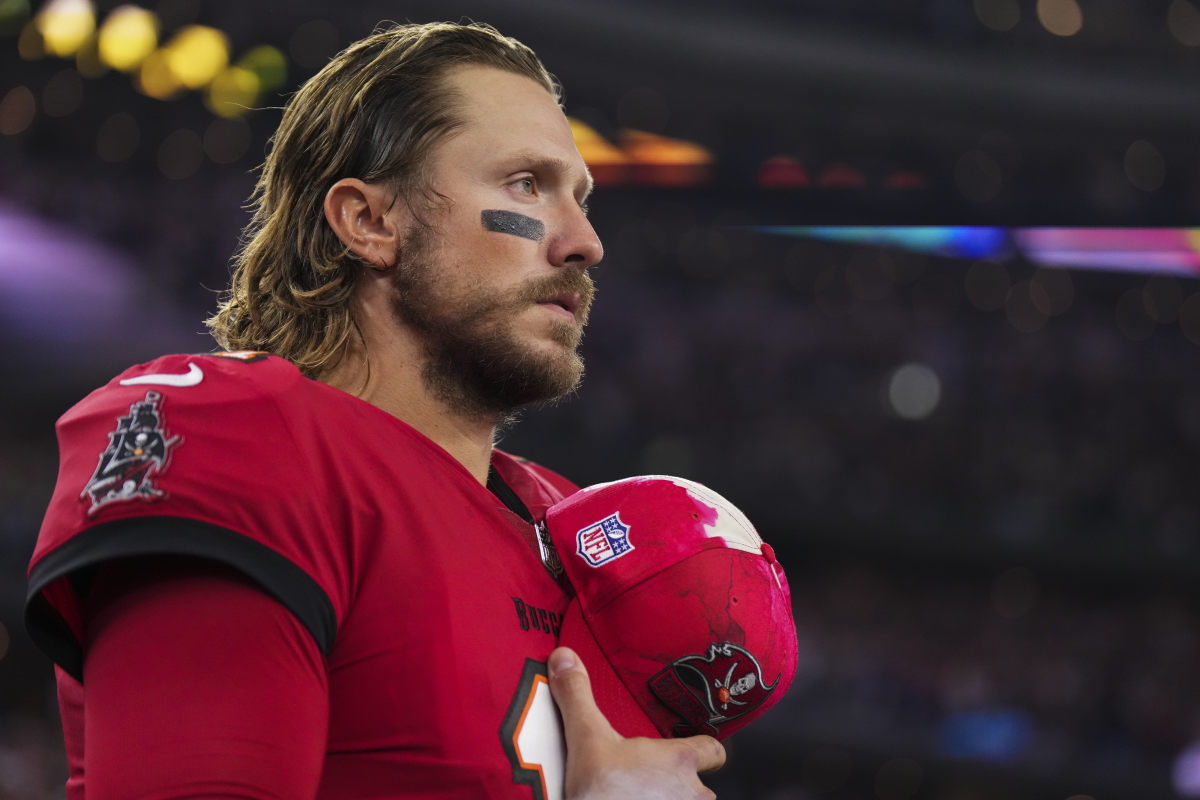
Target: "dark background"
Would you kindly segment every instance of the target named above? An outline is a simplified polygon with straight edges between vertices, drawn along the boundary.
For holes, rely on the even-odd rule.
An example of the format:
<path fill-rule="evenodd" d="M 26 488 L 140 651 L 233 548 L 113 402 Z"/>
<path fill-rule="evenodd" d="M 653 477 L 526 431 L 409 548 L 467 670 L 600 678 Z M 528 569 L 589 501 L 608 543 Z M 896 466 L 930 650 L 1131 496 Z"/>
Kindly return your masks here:
<path fill-rule="evenodd" d="M 633 129 L 702 145 L 713 161 L 682 184 L 657 171 L 630 169 L 597 191 L 591 212 L 608 254 L 596 273 L 599 295 L 584 347 L 590 373 L 578 398 L 528 415 L 501 443 L 585 483 L 650 472 L 686 475 L 720 491 L 744 509 L 788 569 L 800 639 L 800 672 L 782 705 L 731 742 L 729 767 L 709 781 L 723 799 L 1103 800 L 1200 796 L 1200 769 L 1186 757 L 1200 736 L 1199 504 L 1193 466 L 1200 437 L 1200 281 L 1187 274 L 1041 267 L 1017 247 L 984 259 L 769 234 L 754 225 L 1185 227 L 1200 224 L 1200 8 L 1191 0 L 892 0 L 577 2 L 242 3 L 171 0 L 144 5 L 159 16 L 162 40 L 191 22 L 225 30 L 235 56 L 266 43 L 287 56 L 286 82 L 244 117 L 219 121 L 194 91 L 169 102 L 148 98 L 121 72 L 81 78 L 74 58 L 25 57 L 21 33 L 40 2 L 0 4 L 0 323 L 5 371 L 0 407 L 0 798 L 59 797 L 65 775 L 50 664 L 27 642 L 20 619 L 25 569 L 56 470 L 52 423 L 70 404 L 129 364 L 166 352 L 209 350 L 200 320 L 213 309 L 247 213 L 243 207 L 285 97 L 333 53 L 384 20 L 481 19 L 530 44 L 565 84 L 567 112 L 619 145 Z M 938 401 L 925 415 L 905 416 L 891 393 L 903 364 L 937 377 Z M 763 164 L 783 155 L 805 176 L 786 187 L 768 185 Z M 1145 253 L 1128 257 L 1128 267 L 1150 267 Z"/>

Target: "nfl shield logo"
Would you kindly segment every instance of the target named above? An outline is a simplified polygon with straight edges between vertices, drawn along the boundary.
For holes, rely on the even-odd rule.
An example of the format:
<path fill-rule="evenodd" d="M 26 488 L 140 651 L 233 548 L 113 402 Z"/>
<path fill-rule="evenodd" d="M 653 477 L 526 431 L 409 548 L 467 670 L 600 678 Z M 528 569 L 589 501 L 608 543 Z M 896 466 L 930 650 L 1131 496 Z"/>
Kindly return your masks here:
<path fill-rule="evenodd" d="M 599 567 L 633 550 L 633 546 L 629 539 L 630 528 L 619 520 L 619 513 L 615 513 L 578 531 L 577 536 L 577 553 L 591 568 Z"/>

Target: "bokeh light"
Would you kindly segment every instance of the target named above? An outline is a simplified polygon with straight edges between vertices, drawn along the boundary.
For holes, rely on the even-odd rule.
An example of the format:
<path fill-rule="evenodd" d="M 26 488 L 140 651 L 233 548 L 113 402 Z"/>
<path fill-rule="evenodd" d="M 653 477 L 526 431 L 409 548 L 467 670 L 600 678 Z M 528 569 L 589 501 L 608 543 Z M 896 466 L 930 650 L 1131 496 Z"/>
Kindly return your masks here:
<path fill-rule="evenodd" d="M 167 63 L 169 68 L 181 85 L 188 89 L 198 89 L 207 85 L 228 65 L 230 47 L 228 37 L 224 32 L 208 26 L 191 25 L 178 32 L 165 47 Z"/>
<path fill-rule="evenodd" d="M 798 159 L 788 156 L 779 155 L 768 158 L 760 167 L 757 178 L 758 185 L 762 188 L 800 188 L 809 186 L 811 182 L 810 176 L 804 166 Z"/>
<path fill-rule="evenodd" d="M 631 161 L 634 178 L 640 183 L 650 185 L 682 187 L 703 184 L 709 179 L 714 161 L 712 153 L 705 148 L 695 143 L 660 136 L 644 131 L 627 130 L 622 132 L 620 140 L 622 149 Z"/>
<path fill-rule="evenodd" d="M 1179 43 L 1189 47 L 1200 47 L 1200 9 L 1190 0 L 1172 0 L 1167 10 L 1167 23 L 1169 32 Z"/>
<path fill-rule="evenodd" d="M 287 78 L 287 61 L 282 52 L 273 46 L 260 45 L 247 52 L 235 64 L 224 69 L 216 76 L 208 87 L 205 99 L 206 105 L 216 114 L 226 117 L 239 116 L 258 107 L 265 94 L 284 85 Z"/>
<path fill-rule="evenodd" d="M 1014 0 L 973 0 L 973 6 L 977 19 L 984 25 L 992 30 L 999 32 L 1011 31 L 1019 23 L 1021 16 L 1020 5 Z"/>
<path fill-rule="evenodd" d="M 274 90 L 284 86 L 287 80 L 287 60 L 282 51 L 275 47 L 268 45 L 258 45 L 247 51 L 237 62 L 238 66 L 255 74 L 264 92 Z"/>
<path fill-rule="evenodd" d="M 0 102 L 0 134 L 10 136 L 17 135 L 24 132 L 33 122 L 36 112 L 36 100 L 31 90 L 25 86 L 16 86 L 6 92 Z"/>
<path fill-rule="evenodd" d="M 597 186 L 617 185 L 628 179 L 630 160 L 621 149 L 609 142 L 590 126 L 571 116 L 569 123 L 576 146 L 588 167 Z"/>
<path fill-rule="evenodd" d="M 941 380 L 933 369 L 927 365 L 919 363 L 907 363 L 898 367 L 889 374 L 886 384 L 886 398 L 891 411 L 901 418 L 911 420 L 920 420 L 928 417 L 936 410 L 941 400 L 942 388 Z"/>
<path fill-rule="evenodd" d="M 98 53 L 101 61 L 108 66 L 127 73 L 139 66 L 158 45 L 158 21 L 156 16 L 149 11 L 134 5 L 123 5 L 113 9 L 101 26 L 98 35 Z"/>
<path fill-rule="evenodd" d="M 224 69 L 216 76 L 206 91 L 205 100 L 207 106 L 213 113 L 225 117 L 234 117 L 239 116 L 254 108 L 261 94 L 262 86 L 257 76 L 252 72 L 239 66 L 233 66 Z"/>
<path fill-rule="evenodd" d="M 18 40 L 18 54 L 22 59 L 30 61 L 42 58 L 46 55 L 45 42 L 34 21 L 30 21 L 22 27 Z"/>
<path fill-rule="evenodd" d="M 150 53 L 141 61 L 136 80 L 139 90 L 151 97 L 163 100 L 172 99 L 184 91 L 205 88 L 228 66 L 230 45 L 226 34 L 214 28 L 200 25 L 189 25 L 178 32 L 162 47 Z"/>
<path fill-rule="evenodd" d="M 88 38 L 75 54 L 75 63 L 77 71 L 84 78 L 93 79 L 103 76 L 110 68 L 101 58 L 99 50 L 99 36 L 93 36 Z"/>
<path fill-rule="evenodd" d="M 817 186 L 828 189 L 860 189 L 864 187 L 867 181 L 861 170 L 852 165 L 839 162 L 835 162 L 822 167 L 817 177 Z"/>
<path fill-rule="evenodd" d="M 1048 32 L 1061 37 L 1069 37 L 1078 33 L 1081 29 L 1084 22 L 1082 10 L 1076 0 L 1037 0 L 1036 11 L 1039 21 Z"/>
<path fill-rule="evenodd" d="M 28 20 L 30 15 L 30 8 L 28 0 L 0 0 L 0 35 L 8 35 L 18 32 Z"/>
<path fill-rule="evenodd" d="M 1172 767 L 1172 778 L 1175 789 L 1181 798 L 1195 798 L 1200 797 L 1200 739 L 1191 743 L 1178 754 Z"/>
<path fill-rule="evenodd" d="M 162 50 L 156 50 L 147 56 L 142 62 L 136 74 L 135 82 L 138 90 L 150 97 L 161 100 L 169 100 L 184 92 L 184 86 L 172 69 L 166 53 Z"/>
<path fill-rule="evenodd" d="M 93 5 L 89 0 L 51 0 L 34 17 L 33 24 L 40 35 L 45 52 L 50 55 L 62 57 L 72 56 L 95 31 L 95 15 Z"/>

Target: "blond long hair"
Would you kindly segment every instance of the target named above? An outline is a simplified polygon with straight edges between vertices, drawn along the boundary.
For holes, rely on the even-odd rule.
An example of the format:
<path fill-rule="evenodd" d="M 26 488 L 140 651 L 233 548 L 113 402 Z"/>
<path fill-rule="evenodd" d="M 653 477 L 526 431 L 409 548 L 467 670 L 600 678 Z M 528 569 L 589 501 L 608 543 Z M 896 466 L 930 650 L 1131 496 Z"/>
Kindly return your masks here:
<path fill-rule="evenodd" d="M 433 23 L 414 25 L 390 25 L 351 45 L 302 86 L 288 103 L 250 200 L 253 213 L 234 258 L 232 279 L 215 315 L 204 321 L 222 348 L 264 350 L 287 358 L 311 377 L 338 363 L 355 330 L 351 296 L 364 265 L 335 234 L 324 217 L 324 197 L 332 185 L 344 176 L 388 184 L 407 202 L 432 191 L 425 168 L 427 154 L 440 139 L 461 125 L 454 94 L 444 79 L 447 69 L 464 64 L 493 66 L 535 79 L 561 102 L 561 88 L 530 48 L 484 24 Z"/>

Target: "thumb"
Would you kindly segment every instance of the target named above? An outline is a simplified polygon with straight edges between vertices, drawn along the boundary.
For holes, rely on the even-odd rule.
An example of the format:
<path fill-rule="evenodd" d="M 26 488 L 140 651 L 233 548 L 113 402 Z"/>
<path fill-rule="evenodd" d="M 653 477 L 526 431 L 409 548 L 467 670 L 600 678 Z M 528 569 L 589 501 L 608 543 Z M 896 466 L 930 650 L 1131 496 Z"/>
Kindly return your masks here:
<path fill-rule="evenodd" d="M 562 715 L 565 740 L 570 751 L 571 742 L 581 742 L 590 737 L 616 733 L 596 704 L 591 688 L 590 679 L 584 666 L 574 651 L 565 647 L 559 647 L 552 652 L 548 660 L 549 683 L 552 695 Z"/>

